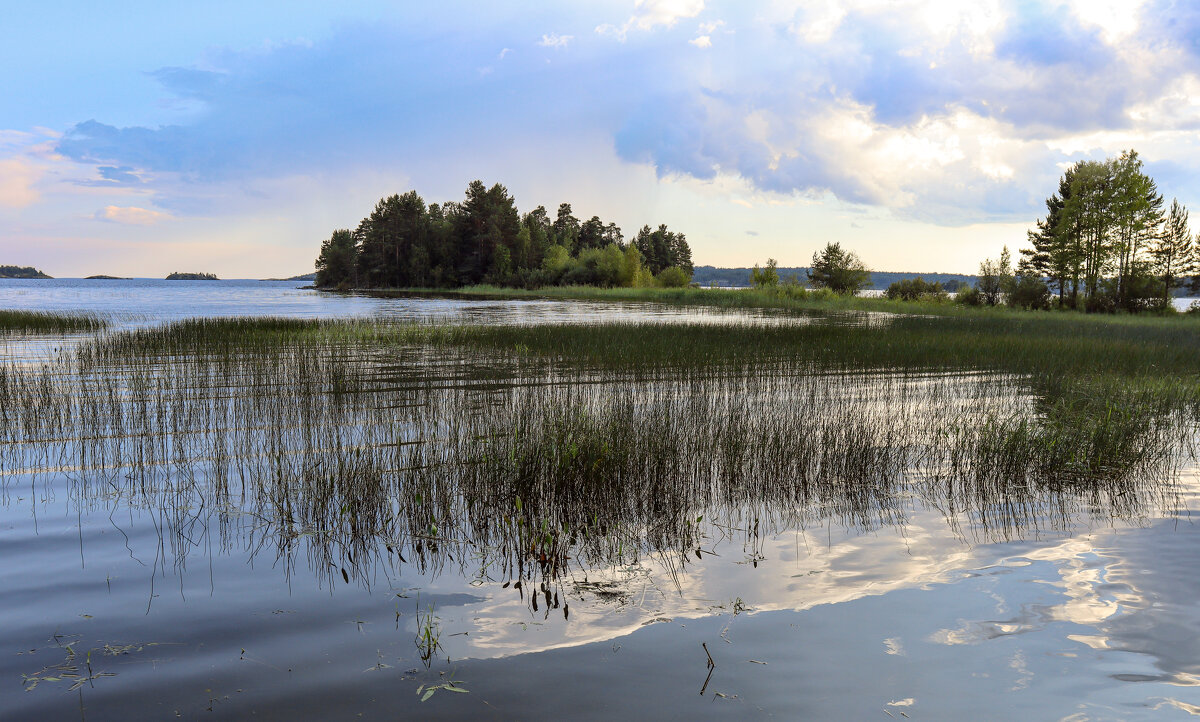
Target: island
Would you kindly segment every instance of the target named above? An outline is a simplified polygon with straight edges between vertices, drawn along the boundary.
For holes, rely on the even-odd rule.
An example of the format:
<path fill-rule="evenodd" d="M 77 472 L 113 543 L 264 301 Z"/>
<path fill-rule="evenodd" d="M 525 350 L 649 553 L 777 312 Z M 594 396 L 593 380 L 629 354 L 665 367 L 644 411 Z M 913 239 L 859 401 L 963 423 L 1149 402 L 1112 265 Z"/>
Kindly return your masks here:
<path fill-rule="evenodd" d="M 205 273 L 195 273 L 173 272 L 166 277 L 166 280 L 219 280 L 215 274 Z"/>
<path fill-rule="evenodd" d="M 52 279 L 52 277 L 33 267 L 24 267 L 8 265 L 0 265 L 0 279 Z"/>
<path fill-rule="evenodd" d="M 85 280 L 131 280 L 131 278 L 125 277 L 119 277 L 108 275 L 99 274 L 101 275 L 93 275 L 85 277 Z"/>
<path fill-rule="evenodd" d="M 313 272 L 313 273 L 304 274 L 285 278 L 273 278 L 261 279 L 262 281 L 267 282 L 299 281 L 315 281 L 317 273 Z"/>

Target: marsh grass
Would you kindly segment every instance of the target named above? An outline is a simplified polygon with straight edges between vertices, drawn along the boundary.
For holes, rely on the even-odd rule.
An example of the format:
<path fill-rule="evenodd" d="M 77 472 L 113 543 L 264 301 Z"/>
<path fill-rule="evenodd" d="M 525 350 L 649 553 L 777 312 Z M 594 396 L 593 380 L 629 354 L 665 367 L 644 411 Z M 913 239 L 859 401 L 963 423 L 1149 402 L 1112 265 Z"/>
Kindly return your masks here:
<path fill-rule="evenodd" d="M 882 296 L 858 296 L 792 286 L 769 288 L 710 289 L 698 288 L 606 288 L 591 286 L 557 286 L 530 290 L 478 285 L 453 290 L 412 288 L 408 289 L 365 289 L 356 292 L 377 297 L 433 297 L 475 299 L 556 299 L 619 302 L 638 302 L 733 309 L 768 309 L 827 312 L 848 311 L 964 317 L 1037 318 L 1056 317 L 1078 322 L 1152 324 L 1162 322 L 1186 322 L 1197 328 L 1197 320 L 1170 310 L 1154 314 L 1087 315 L 1071 311 L 1046 312 L 1000 307 L 965 306 L 934 299 L 912 300 L 889 299 Z"/>
<path fill-rule="evenodd" d="M 630 563 L 649 553 L 678 569 L 716 534 L 741 536 L 748 553 L 776 531 L 827 521 L 866 530 L 903 525 L 915 505 L 942 510 L 948 522 L 990 540 L 1069 523 L 1093 508 L 1124 519 L 1171 502 L 1172 480 L 1195 452 L 1195 341 L 1169 326 L 1067 334 L 979 325 L 974 319 L 911 318 L 865 329 L 845 321 L 780 327 L 628 324 L 530 327 L 399 325 L 357 321 L 210 319 L 105 335 L 40 367 L 0 365 L 0 479 L 66 478 L 76 504 L 150 506 L 164 511 L 164 534 L 182 559 L 203 509 L 218 525 L 223 544 L 272 549 L 291 565 L 301 554 L 328 583 L 367 582 L 374 566 L 411 565 L 430 575 L 451 568 L 480 579 L 511 580 L 535 613 L 568 613 L 559 584 L 590 568 Z"/>
<path fill-rule="evenodd" d="M 66 313 L 56 312 L 0 309 L 0 333 L 45 333 L 90 332 L 105 329 L 109 324 L 108 320 L 96 314 L 81 312 Z"/>

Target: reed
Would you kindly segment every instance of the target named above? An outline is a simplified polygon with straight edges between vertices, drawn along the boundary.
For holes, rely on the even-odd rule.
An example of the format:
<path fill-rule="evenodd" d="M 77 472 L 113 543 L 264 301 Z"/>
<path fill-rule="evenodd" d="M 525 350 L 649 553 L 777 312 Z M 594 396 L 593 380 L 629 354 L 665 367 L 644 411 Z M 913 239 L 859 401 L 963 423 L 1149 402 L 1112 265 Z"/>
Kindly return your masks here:
<path fill-rule="evenodd" d="M 60 333 L 89 332 L 102 330 L 110 324 L 107 319 L 97 314 L 82 312 L 63 313 L 59 312 L 0 309 L 0 333 Z"/>
<path fill-rule="evenodd" d="M 1170 499 L 1177 470 L 1195 455 L 1195 342 L 1168 326 L 1080 334 L 1024 333 L 950 319 L 903 318 L 859 324 L 837 317 L 786 326 L 617 325 L 494 327 L 250 319 L 202 320 L 102 336 L 41 366 L 0 365 L 0 474 L 4 484 L 65 479 L 76 504 L 149 506 L 165 510 L 164 534 L 182 562 L 195 509 L 211 510 L 225 544 L 272 550 L 290 561 L 301 555 L 330 584 L 368 579 L 375 565 L 410 564 L 431 575 L 455 566 L 465 575 L 512 580 L 538 613 L 568 613 L 559 592 L 577 570 L 631 562 L 648 553 L 678 566 L 715 535 L 740 534 L 749 550 L 776 531 L 830 521 L 864 529 L 903 524 L 914 505 L 944 510 L 948 524 L 967 524 L 984 539 L 1006 538 L 1057 525 L 1095 508 L 1126 519 Z"/>

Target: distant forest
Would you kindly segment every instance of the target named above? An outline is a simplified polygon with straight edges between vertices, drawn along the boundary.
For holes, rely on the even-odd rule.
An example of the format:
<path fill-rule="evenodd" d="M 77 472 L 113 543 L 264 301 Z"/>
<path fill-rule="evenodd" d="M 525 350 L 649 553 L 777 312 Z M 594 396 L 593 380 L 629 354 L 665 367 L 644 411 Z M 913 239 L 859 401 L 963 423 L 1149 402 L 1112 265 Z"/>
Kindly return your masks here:
<path fill-rule="evenodd" d="M 595 216 L 581 222 L 568 202 L 560 204 L 553 219 L 542 205 L 522 215 L 504 185 L 496 184 L 489 189 L 478 179 L 469 184 L 463 201 L 428 204 L 414 191 L 382 198 L 354 230 L 339 229 L 323 242 L 316 264 L 316 286 L 324 288 L 355 288 L 458 287 L 483 283 L 531 289 L 550 285 L 642 286 L 686 286 L 692 279 L 691 251 L 684 236 L 661 225 L 653 229 L 647 224 L 627 243 L 620 228 Z"/>
<path fill-rule="evenodd" d="M 871 271 L 869 289 L 884 290 L 894 282 L 919 277 L 931 283 L 940 283 L 942 287 L 952 292 L 960 286 L 971 286 L 977 281 L 977 276 L 961 274 Z M 746 287 L 751 286 L 751 268 L 722 268 L 704 265 L 695 267 L 693 281 L 701 286 L 719 286 Z M 809 267 L 780 267 L 776 269 L 781 280 L 786 280 L 791 276 L 803 284 L 808 278 Z"/>
<path fill-rule="evenodd" d="M 52 277 L 33 267 L 23 267 L 11 265 L 0 265 L 0 278 L 9 279 L 51 279 Z"/>

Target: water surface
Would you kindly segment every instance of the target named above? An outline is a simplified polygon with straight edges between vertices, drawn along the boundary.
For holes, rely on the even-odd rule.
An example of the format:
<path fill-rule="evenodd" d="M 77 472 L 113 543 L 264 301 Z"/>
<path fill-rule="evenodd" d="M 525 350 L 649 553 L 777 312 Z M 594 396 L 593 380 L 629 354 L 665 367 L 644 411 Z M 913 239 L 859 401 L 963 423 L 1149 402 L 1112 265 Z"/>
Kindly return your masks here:
<path fill-rule="evenodd" d="M 522 358 L 394 348 L 350 357 L 329 348 L 270 360 L 138 359 L 86 378 L 61 376 L 64 401 L 7 413 L 23 425 L 0 446 L 0 680 L 0 718 L 158 719 L 166 716 L 286 719 L 420 718 L 745 718 L 1128 719 L 1190 716 L 1200 710 L 1200 595 L 1194 515 L 1200 483 L 1193 456 L 1088 483 L 997 476 L 969 464 L 956 472 L 949 464 L 944 422 L 983 412 L 1036 415 L 1038 392 L 1025 380 L 987 374 L 792 375 L 633 374 L 532 363 Z M 198 315 L 386 316 L 519 323 L 595 317 L 759 323 L 768 316 L 551 301 L 493 302 L 323 296 L 278 283 L 147 282 L 147 287 L 38 281 L 44 295 L 0 285 L 1 305 L 111 312 L 139 325 Z M 509 452 L 512 428 L 535 436 L 546 408 L 575 410 L 560 420 L 595 419 L 616 435 L 648 425 L 682 437 L 660 449 L 672 464 L 603 488 L 570 476 L 552 488 L 487 474 Z M 333 393 L 327 385 L 340 367 L 358 370 Z M 493 437 L 491 452 L 471 443 Z"/>

